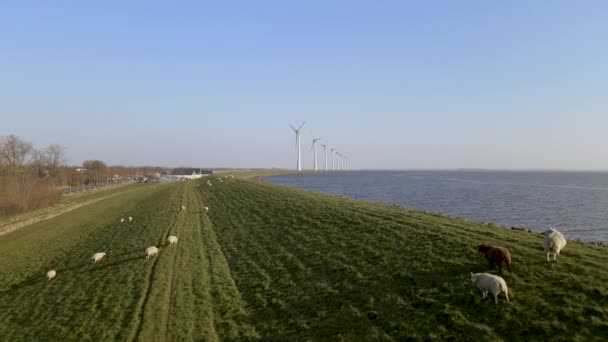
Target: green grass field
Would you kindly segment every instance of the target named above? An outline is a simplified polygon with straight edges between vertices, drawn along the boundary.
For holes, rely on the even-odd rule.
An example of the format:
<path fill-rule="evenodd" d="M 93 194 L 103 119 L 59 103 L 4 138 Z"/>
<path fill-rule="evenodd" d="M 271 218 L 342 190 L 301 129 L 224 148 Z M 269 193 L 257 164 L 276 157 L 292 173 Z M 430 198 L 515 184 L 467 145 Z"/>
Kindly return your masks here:
<path fill-rule="evenodd" d="M 446 217 L 237 179 L 227 179 L 223 183 L 183 182 L 162 186 L 138 185 L 116 195 L 0 237 L 0 340 L 12 341 L 31 340 L 136 340 L 140 341 L 221 340 L 457 340 L 574 340 L 587 341 L 608 339 L 608 249 L 570 241 L 556 263 L 546 263 L 540 236 Z M 484 300 L 470 279 L 469 272 L 487 272 L 487 262 L 475 249 L 482 242 L 510 247 L 513 255 L 512 273 L 502 274 L 510 288 L 511 302 Z M 160 254 L 146 262 L 143 249 L 151 245 L 160 246 Z M 108 256 L 96 265 L 89 259 L 94 252 L 105 251 Z M 166 246 L 166 237 L 173 234 L 180 238 L 177 246 Z M 59 274 L 51 281 L 46 281 L 45 272 L 54 268 Z M 120 224 L 119 219 L 131 215 L 135 222 Z"/>

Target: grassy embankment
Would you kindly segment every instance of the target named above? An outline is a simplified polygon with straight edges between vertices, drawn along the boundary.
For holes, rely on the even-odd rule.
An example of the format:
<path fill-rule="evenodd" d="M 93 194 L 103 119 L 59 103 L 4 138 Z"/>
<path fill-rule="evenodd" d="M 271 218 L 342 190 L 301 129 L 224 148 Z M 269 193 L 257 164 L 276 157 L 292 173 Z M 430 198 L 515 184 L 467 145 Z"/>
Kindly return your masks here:
<path fill-rule="evenodd" d="M 0 237 L 0 335 L 10 341 L 25 339 L 62 339 L 179 340 L 183 339 L 224 340 L 247 339 L 384 340 L 423 339 L 427 338 L 469 340 L 588 340 L 608 337 L 608 255 L 605 249 L 571 241 L 555 264 L 545 263 L 541 236 L 502 229 L 451 218 L 236 179 L 228 179 L 208 186 L 202 181 L 153 187 L 143 186 Z M 508 246 L 513 252 L 513 273 L 503 275 L 511 289 L 511 303 L 484 301 L 469 279 L 469 272 L 487 271 L 487 263 L 474 247 L 483 242 Z M 162 246 L 159 256 L 146 262 L 142 253 L 146 245 Z M 88 260 L 94 251 L 106 251 L 108 257 L 95 266 Z M 176 234 L 180 239 L 177 246 L 164 246 L 167 235 Z M 50 268 L 58 269 L 58 277 L 49 282 L 43 275 Z M 132 224 L 119 224 L 120 217 L 134 216 Z M 184 204 L 187 211 L 178 210 Z"/>
<path fill-rule="evenodd" d="M 97 188 L 83 192 L 77 192 L 62 195 L 60 202 L 48 207 L 16 215 L 4 217 L 0 217 L 0 235 L 6 234 L 22 227 L 57 216 L 81 206 L 88 205 L 130 189 L 138 185 L 131 183 L 125 183 L 111 186 Z"/>

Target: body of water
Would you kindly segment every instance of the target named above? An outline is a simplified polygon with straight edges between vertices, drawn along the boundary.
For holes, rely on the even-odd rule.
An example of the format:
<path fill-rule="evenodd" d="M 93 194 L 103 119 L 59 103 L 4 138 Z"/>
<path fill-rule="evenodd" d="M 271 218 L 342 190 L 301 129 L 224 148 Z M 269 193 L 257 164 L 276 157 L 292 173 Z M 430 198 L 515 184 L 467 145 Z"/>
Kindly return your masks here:
<path fill-rule="evenodd" d="M 543 231 L 552 226 L 564 233 L 568 239 L 580 239 L 588 241 L 608 241 L 608 173 L 600 172 L 519 172 L 497 171 L 353 171 L 347 172 L 277 176 L 265 178 L 268 183 L 288 186 L 313 191 L 345 196 L 350 198 L 397 205 L 485 222 L 492 222 L 507 226 L 525 227 L 538 232 Z"/>

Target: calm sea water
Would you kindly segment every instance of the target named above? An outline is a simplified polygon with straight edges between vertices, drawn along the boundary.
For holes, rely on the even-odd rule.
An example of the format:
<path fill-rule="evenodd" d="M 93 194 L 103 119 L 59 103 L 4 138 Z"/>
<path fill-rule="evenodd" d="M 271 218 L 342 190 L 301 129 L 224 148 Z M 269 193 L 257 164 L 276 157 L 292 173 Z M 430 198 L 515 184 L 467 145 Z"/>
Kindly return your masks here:
<path fill-rule="evenodd" d="M 492 171 L 352 171 L 320 174 L 309 174 L 267 177 L 266 181 L 270 183 L 349 197 L 351 198 L 397 205 L 485 222 L 492 222 L 507 226 L 525 227 L 540 232 L 551 226 L 561 231 L 570 239 L 580 239 L 588 241 L 608 241 L 608 173 L 600 172 L 514 172 Z"/>

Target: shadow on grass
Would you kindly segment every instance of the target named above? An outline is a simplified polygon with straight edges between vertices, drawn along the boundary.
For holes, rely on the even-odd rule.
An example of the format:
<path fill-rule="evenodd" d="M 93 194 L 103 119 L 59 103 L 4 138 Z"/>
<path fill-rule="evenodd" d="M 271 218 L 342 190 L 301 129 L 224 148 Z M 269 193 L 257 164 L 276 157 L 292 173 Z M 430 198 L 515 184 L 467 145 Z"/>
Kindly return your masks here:
<path fill-rule="evenodd" d="M 109 262 L 105 259 L 95 264 L 92 262 L 83 263 L 67 268 L 57 268 L 56 270 L 59 277 L 74 271 L 89 272 L 95 272 L 110 267 L 115 267 L 125 263 L 139 259 L 143 262 L 147 261 L 143 255 L 140 255 Z M 12 285 L 7 289 L 0 292 L 3 294 L 18 290 L 45 282 L 49 282 L 45 274 L 41 274 L 39 275 L 33 275 L 18 283 Z M 123 255 L 133 254 L 132 252 L 130 253 L 123 253 Z"/>
<path fill-rule="evenodd" d="M 143 263 L 147 261 L 144 256 L 136 256 L 128 258 L 111 262 L 101 263 L 85 271 L 86 272 L 94 272 L 110 267 L 115 267 L 122 264 L 132 261 L 140 259 Z"/>

